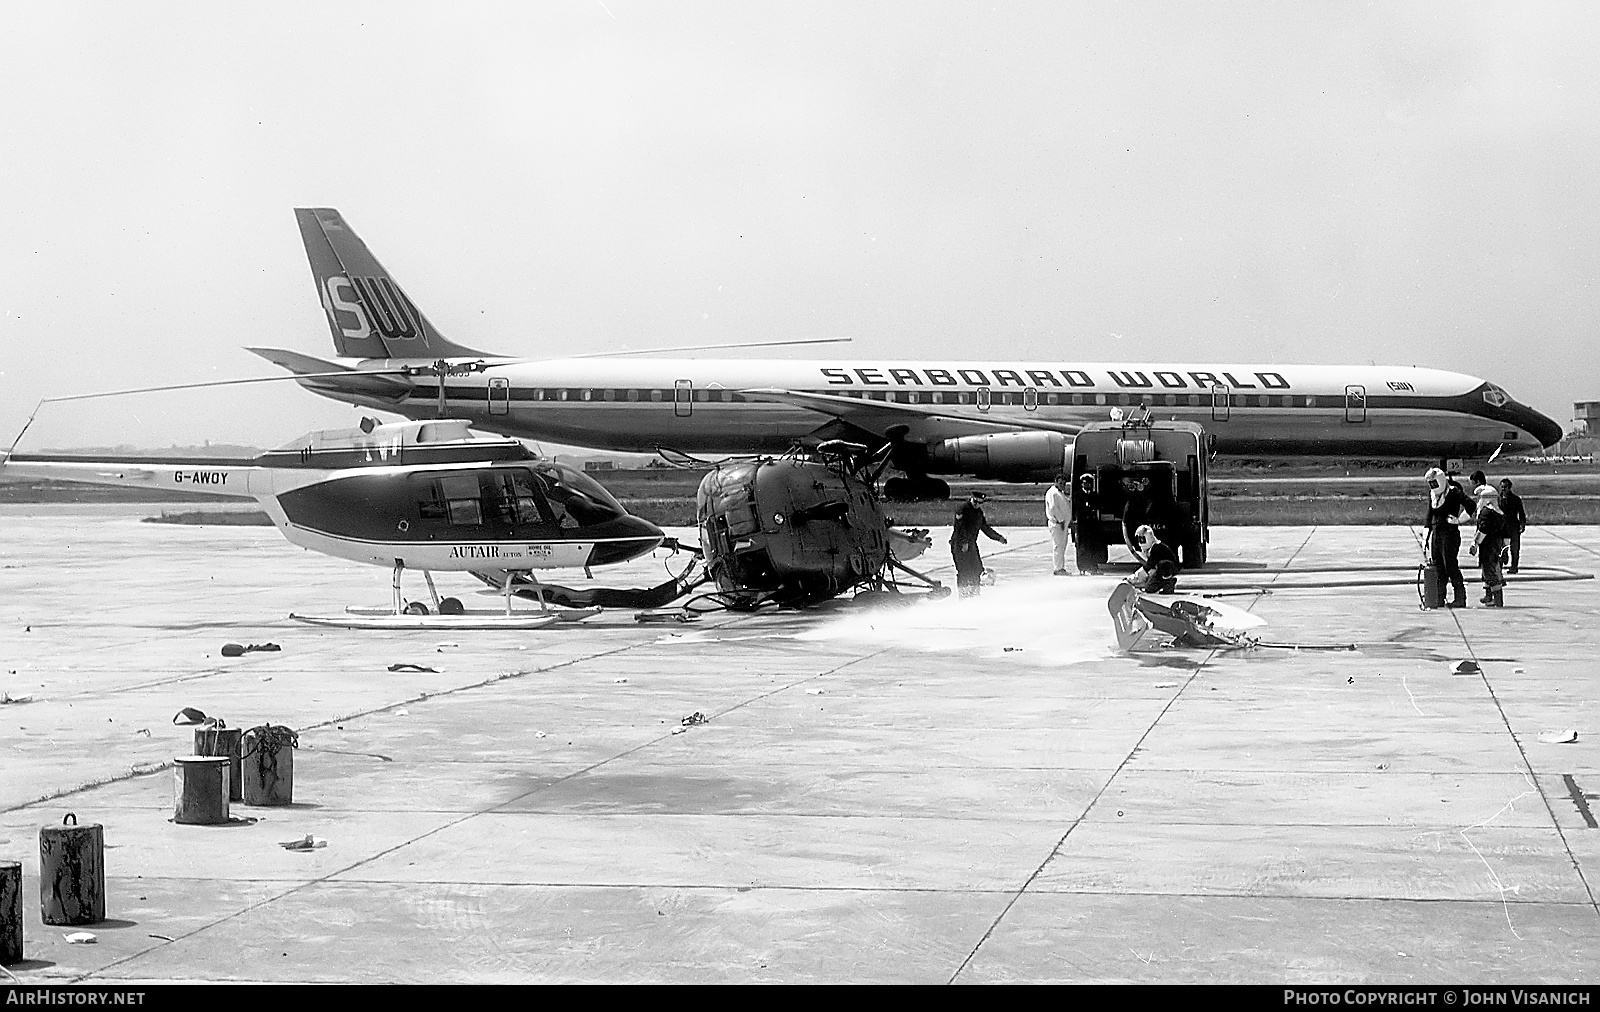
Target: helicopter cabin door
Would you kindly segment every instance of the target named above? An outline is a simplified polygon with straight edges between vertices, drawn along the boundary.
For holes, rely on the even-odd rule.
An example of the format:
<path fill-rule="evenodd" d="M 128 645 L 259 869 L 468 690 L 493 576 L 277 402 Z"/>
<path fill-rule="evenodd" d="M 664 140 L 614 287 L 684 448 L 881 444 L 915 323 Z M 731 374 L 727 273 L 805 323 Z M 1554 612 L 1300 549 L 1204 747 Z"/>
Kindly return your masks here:
<path fill-rule="evenodd" d="M 674 388 L 674 414 L 678 417 L 686 417 L 692 414 L 692 404 L 693 392 L 692 381 L 687 379 L 680 379 L 675 381 Z"/>
<path fill-rule="evenodd" d="M 494 377 L 489 380 L 488 389 L 488 414 L 493 415 L 507 415 L 509 410 L 509 381 L 503 377 Z"/>

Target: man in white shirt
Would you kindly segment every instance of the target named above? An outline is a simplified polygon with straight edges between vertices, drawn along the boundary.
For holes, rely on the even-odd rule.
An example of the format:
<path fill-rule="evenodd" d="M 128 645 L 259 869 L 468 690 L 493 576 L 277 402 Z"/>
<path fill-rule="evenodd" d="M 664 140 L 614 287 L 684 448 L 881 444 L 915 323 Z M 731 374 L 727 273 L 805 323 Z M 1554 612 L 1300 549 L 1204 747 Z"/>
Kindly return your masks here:
<path fill-rule="evenodd" d="M 1052 486 L 1047 490 L 1045 502 L 1045 513 L 1053 544 L 1053 554 L 1054 576 L 1070 575 L 1065 566 L 1066 549 L 1068 541 L 1068 525 L 1071 514 L 1070 486 L 1067 475 L 1058 473 Z"/>

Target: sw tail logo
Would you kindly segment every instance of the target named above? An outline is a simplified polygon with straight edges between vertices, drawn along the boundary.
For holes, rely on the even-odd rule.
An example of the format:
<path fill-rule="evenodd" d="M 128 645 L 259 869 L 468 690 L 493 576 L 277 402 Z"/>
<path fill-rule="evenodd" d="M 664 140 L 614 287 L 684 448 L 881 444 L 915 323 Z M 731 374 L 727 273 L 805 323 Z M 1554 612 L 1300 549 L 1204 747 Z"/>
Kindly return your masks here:
<path fill-rule="evenodd" d="M 326 278 L 323 287 L 323 307 L 346 338 L 357 339 L 367 337 L 375 331 L 386 340 L 413 341 L 423 333 L 420 314 L 404 293 L 387 278 L 361 277 L 348 278 L 342 275 L 332 275 Z M 355 317 L 355 328 L 346 327 L 339 316 L 340 311 Z"/>

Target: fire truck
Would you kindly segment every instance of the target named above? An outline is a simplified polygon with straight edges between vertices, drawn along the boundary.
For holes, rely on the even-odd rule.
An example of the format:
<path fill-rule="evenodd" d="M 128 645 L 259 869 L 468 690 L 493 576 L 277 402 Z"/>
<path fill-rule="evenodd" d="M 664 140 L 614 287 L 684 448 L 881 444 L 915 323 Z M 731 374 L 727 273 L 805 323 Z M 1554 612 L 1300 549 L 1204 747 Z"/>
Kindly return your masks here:
<path fill-rule="evenodd" d="M 1071 530 L 1080 572 L 1095 572 L 1106 563 L 1111 544 L 1132 545 L 1139 525 L 1150 524 L 1163 541 L 1178 548 L 1182 565 L 1193 570 L 1205 564 L 1209 534 L 1207 467 L 1209 440 L 1202 426 L 1189 422 L 1152 420 L 1148 411 L 1137 409 L 1125 417 L 1087 425 L 1076 437 L 1071 464 L 1072 498 Z"/>

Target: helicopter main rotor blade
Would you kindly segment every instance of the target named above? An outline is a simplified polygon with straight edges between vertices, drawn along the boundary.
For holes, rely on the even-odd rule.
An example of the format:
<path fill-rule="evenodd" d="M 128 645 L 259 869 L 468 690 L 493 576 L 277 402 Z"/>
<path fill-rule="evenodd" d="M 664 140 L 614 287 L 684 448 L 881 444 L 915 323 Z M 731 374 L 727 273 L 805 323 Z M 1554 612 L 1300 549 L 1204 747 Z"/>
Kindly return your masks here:
<path fill-rule="evenodd" d="M 363 376 L 404 376 L 410 374 L 407 369 L 396 368 L 383 370 L 346 370 L 331 372 L 291 374 L 276 376 L 198 382 L 144 387 L 94 393 L 40 398 L 40 403 L 54 403 L 142 393 L 158 392 L 297 380 L 327 378 L 345 378 Z"/>
<path fill-rule="evenodd" d="M 518 364 L 560 360 L 655 355 L 692 351 L 778 347 L 806 345 L 849 343 L 854 339 L 850 337 L 831 337 L 807 339 L 753 342 L 730 344 L 715 344 L 589 353 L 565 356 L 561 359 L 533 358 L 495 361 L 494 365 Z"/>

